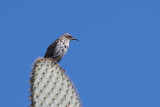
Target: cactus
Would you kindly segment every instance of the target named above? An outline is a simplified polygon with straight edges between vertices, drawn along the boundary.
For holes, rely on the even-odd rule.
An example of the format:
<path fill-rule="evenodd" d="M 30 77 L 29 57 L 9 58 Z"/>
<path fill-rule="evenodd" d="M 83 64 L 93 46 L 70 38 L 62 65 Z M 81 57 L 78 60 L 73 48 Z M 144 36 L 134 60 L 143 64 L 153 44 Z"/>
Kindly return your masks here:
<path fill-rule="evenodd" d="M 35 62 L 33 67 L 31 76 L 30 80 L 31 90 L 30 88 L 31 93 L 30 97 L 31 101 L 31 106 L 34 107 L 81 107 L 81 105 L 79 99 L 78 94 L 76 94 L 76 90 L 73 85 L 72 83 L 66 74 L 64 69 L 62 68 L 50 58 L 38 58 Z"/>

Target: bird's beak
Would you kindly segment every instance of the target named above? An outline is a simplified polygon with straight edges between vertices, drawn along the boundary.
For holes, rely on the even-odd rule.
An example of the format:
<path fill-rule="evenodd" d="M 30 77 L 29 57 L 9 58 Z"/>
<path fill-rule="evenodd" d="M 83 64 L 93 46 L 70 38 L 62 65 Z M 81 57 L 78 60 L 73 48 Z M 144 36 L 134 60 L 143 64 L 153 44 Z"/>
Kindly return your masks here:
<path fill-rule="evenodd" d="M 80 41 L 78 39 L 74 38 L 70 39 L 73 40 L 75 40 Z"/>

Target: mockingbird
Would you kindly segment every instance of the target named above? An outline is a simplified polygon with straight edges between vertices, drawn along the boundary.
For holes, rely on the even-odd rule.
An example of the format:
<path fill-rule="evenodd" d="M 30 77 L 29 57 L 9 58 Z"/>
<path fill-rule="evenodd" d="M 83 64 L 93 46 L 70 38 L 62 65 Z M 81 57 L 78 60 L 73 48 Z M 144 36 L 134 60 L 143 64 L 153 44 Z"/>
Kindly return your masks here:
<path fill-rule="evenodd" d="M 72 37 L 73 36 L 67 33 L 66 33 L 61 36 L 56 40 L 48 47 L 46 52 L 44 56 L 44 58 L 53 58 L 57 63 L 60 62 L 60 61 L 62 58 L 66 53 L 69 47 L 69 43 L 71 40 L 75 40 L 79 41 L 79 40 Z"/>

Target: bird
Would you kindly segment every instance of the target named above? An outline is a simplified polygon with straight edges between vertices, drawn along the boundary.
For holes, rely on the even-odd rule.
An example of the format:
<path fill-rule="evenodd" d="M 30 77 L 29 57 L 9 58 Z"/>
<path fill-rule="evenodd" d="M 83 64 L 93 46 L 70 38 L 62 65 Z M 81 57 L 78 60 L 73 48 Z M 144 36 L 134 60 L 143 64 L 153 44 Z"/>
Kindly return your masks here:
<path fill-rule="evenodd" d="M 73 35 L 66 33 L 65 33 L 62 35 L 51 44 L 49 46 L 46 51 L 45 56 L 44 54 L 44 58 L 52 58 L 55 62 L 59 63 L 63 57 L 66 53 L 69 47 L 69 44 L 71 40 L 75 40 L 79 41 L 79 40 L 71 36 Z"/>

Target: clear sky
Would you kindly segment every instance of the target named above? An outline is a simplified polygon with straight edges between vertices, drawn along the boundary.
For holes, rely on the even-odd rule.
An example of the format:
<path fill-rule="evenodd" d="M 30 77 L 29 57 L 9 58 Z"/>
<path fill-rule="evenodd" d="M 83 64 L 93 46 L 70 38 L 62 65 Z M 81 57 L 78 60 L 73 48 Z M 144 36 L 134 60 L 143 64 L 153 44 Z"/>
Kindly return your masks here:
<path fill-rule="evenodd" d="M 60 64 L 66 71 L 78 90 L 83 107 L 160 107 L 160 0 L 0 0 L 0 50 L 1 48 L 0 57 L 0 107 L 28 107 L 29 103 L 28 97 L 29 95 L 29 77 L 32 64 L 37 57 L 43 57 L 48 46 L 63 33 L 69 33 L 80 40 L 79 42 L 75 41 L 71 42 L 69 50 L 60 63 Z"/>

